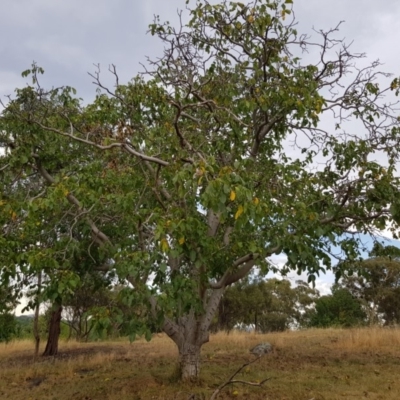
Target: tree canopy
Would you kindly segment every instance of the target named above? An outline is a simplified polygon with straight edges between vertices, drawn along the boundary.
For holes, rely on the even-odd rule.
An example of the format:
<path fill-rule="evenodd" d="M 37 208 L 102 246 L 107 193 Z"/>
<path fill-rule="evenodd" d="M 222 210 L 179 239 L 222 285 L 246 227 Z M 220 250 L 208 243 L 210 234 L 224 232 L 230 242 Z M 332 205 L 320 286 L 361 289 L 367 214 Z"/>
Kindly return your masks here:
<path fill-rule="evenodd" d="M 366 321 L 366 314 L 362 308 L 361 302 L 350 293 L 350 291 L 344 288 L 336 287 L 332 287 L 332 295 L 323 296 L 315 301 L 315 311 L 310 314 L 309 326 L 322 328 L 331 327 L 351 327 L 364 325 Z"/>
<path fill-rule="evenodd" d="M 114 66 L 109 69 L 115 78 L 115 88 L 104 87 L 99 70 L 92 75 L 99 91 L 93 103 L 84 103 L 69 86 L 47 89 L 40 85 L 41 68 L 35 64 L 23 74 L 33 80 L 6 103 L 0 119 L 0 143 L 6 154 L 0 158 L 1 184 L 1 268 L 4 282 L 23 270 L 44 270 L 50 286 L 63 281 L 63 289 L 74 291 L 79 268 L 114 272 L 120 281 L 129 282 L 127 302 L 145 301 L 154 317 L 179 348 L 183 378 L 198 376 L 200 347 L 208 341 L 210 325 L 225 288 L 247 276 L 256 267 L 263 274 L 276 268 L 270 257 L 283 254 L 287 259 L 284 270 L 307 271 L 310 283 L 331 264 L 338 247 L 347 259 L 358 259 L 360 252 L 356 231 L 371 234 L 391 223 L 396 230 L 400 214 L 399 182 L 396 173 L 400 135 L 398 116 L 388 94 L 398 94 L 399 81 L 379 71 L 377 61 L 366 67 L 356 67 L 362 55 L 352 54 L 348 45 L 335 37 L 339 28 L 317 32 L 315 39 L 298 33 L 291 13 L 292 0 L 211 3 L 201 0 L 189 9 L 189 21 L 174 27 L 156 18 L 149 31 L 166 46 L 160 58 L 146 62 L 145 72 L 123 85 Z M 320 119 L 327 114 L 333 123 L 323 130 Z M 304 50 L 315 56 L 313 61 L 302 61 Z M 350 118 L 358 123 L 348 125 Z"/>

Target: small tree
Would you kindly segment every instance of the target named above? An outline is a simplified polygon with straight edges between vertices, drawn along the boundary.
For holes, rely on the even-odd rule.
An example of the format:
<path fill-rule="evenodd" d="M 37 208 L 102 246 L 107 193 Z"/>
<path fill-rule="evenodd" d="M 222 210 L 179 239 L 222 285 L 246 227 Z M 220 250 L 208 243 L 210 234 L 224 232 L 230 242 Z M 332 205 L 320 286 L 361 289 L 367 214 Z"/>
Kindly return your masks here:
<path fill-rule="evenodd" d="M 105 307 L 111 310 L 115 305 L 115 301 L 110 284 L 109 280 L 105 279 L 102 275 L 97 273 L 93 274 L 86 274 L 81 280 L 73 295 L 68 297 L 64 302 L 64 311 L 67 316 L 65 322 L 70 328 L 69 339 L 73 332 L 76 339 L 80 341 L 87 341 L 91 332 L 94 327 L 91 311 L 96 308 Z"/>
<path fill-rule="evenodd" d="M 140 299 L 149 305 L 155 319 L 178 347 L 183 379 L 197 378 L 200 370 L 200 349 L 209 339 L 209 329 L 225 289 L 244 278 L 257 266 L 263 275 L 274 268 L 269 257 L 278 254 L 287 256 L 286 268 L 308 273 L 311 282 L 322 269 L 331 267 L 330 249 L 340 247 L 347 258 L 358 258 L 358 241 L 354 231 L 372 233 L 400 220 L 400 199 L 395 167 L 398 160 L 399 134 L 397 114 L 390 103 L 383 103 L 383 96 L 391 90 L 397 94 L 399 85 L 397 78 L 382 89 L 377 78 L 389 76 L 377 71 L 378 63 L 358 70 L 355 64 L 360 55 L 351 54 L 349 47 L 335 36 L 337 29 L 318 33 L 320 40 L 299 35 L 291 18 L 291 1 L 269 0 L 212 4 L 201 0 L 190 11 L 190 21 L 175 28 L 156 19 L 149 30 L 165 44 L 164 55 L 150 63 L 146 77 L 139 76 L 126 85 L 120 84 L 115 68 L 110 68 L 116 79 L 115 89 L 104 88 L 99 73 L 92 74 L 100 92 L 92 104 L 83 106 L 69 87 L 44 90 L 37 81 L 42 70 L 35 65 L 23 74 L 33 76 L 33 84 L 19 91 L 2 114 L 0 135 L 7 152 L 1 159 L 0 170 L 12 183 L 17 170 L 30 170 L 45 183 L 46 202 L 39 191 L 29 208 L 21 207 L 22 197 L 7 200 L 5 184 L 3 189 L 1 227 L 12 225 L 29 212 L 33 223 L 38 217 L 33 206 L 52 209 L 48 221 L 56 225 L 70 215 L 70 226 L 80 226 L 79 232 L 93 243 L 86 248 L 89 254 L 94 248 L 115 262 L 109 265 L 123 282 L 129 281 L 133 291 L 126 296 Z M 0 237 L 0 246 L 8 248 L 19 242 L 19 230 Z M 71 248 L 77 245 L 75 236 L 67 234 L 55 244 L 64 246 L 68 261 Z M 334 116 L 335 123 L 325 131 L 319 124 L 322 113 Z M 316 55 L 314 61 L 304 62 L 298 56 L 304 50 Z M 32 259 L 40 267 L 40 249 L 32 248 Z M 291 142 L 298 151 L 290 157 L 286 145 Z M 346 126 L 346 120 L 357 119 L 357 129 Z M 374 161 L 377 151 L 384 160 L 383 165 Z M 324 167 L 315 166 L 316 158 Z"/>

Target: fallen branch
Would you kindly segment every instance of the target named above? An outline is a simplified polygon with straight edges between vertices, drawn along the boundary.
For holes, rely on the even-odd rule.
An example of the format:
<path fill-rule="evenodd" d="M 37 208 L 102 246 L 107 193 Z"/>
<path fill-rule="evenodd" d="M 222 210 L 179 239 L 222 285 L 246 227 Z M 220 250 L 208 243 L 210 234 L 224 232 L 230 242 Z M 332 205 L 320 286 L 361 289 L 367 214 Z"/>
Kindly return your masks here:
<path fill-rule="evenodd" d="M 228 380 L 223 383 L 215 390 L 210 398 L 210 400 L 215 400 L 217 396 L 221 391 L 223 388 L 231 384 L 238 383 L 239 383 L 251 386 L 256 386 L 261 387 L 264 383 L 273 378 L 267 378 L 263 380 L 260 382 L 251 382 L 239 380 L 234 380 L 233 378 L 241 371 L 246 367 L 260 359 L 263 355 L 261 355 L 255 359 L 254 360 L 244 364 L 230 376 Z"/>

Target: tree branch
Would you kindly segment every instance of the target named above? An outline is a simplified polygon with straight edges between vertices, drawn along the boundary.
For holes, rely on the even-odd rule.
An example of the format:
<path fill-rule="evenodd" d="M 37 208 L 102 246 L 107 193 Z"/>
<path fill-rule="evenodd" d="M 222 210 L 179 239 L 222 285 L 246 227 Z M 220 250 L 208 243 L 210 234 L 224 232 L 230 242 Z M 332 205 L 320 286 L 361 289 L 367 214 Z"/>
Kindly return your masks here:
<path fill-rule="evenodd" d="M 207 213 L 208 232 L 207 233 L 208 236 L 213 237 L 216 235 L 218 229 L 219 223 L 219 218 L 218 214 L 214 213 L 210 208 Z"/>
<path fill-rule="evenodd" d="M 73 127 L 71 123 L 71 132 L 69 133 L 55 128 L 49 127 L 45 125 L 38 121 L 32 121 L 37 125 L 44 130 L 58 134 L 72 139 L 75 141 L 86 144 L 92 146 L 101 150 L 108 150 L 114 148 L 120 148 L 137 157 L 144 161 L 152 162 L 164 166 L 168 166 L 169 162 L 160 159 L 156 157 L 146 155 L 134 149 L 131 144 L 118 142 L 107 145 L 101 145 L 87 139 L 81 138 L 73 134 Z"/>
<path fill-rule="evenodd" d="M 91 218 L 87 217 L 86 220 L 92 231 L 93 236 L 95 241 L 101 245 L 107 243 L 111 243 L 107 235 L 100 230 Z M 55 179 L 51 176 L 41 163 L 39 156 L 36 154 L 32 154 L 32 155 L 36 162 L 37 167 L 39 172 L 45 180 L 47 182 L 51 185 L 55 185 L 56 183 Z M 77 207 L 82 213 L 87 213 L 87 210 L 81 205 L 79 201 L 75 196 L 69 193 L 65 196 L 69 202 Z"/>
<path fill-rule="evenodd" d="M 223 383 L 215 390 L 210 398 L 210 400 L 215 400 L 223 388 L 231 384 L 239 383 L 252 386 L 260 387 L 267 381 L 273 379 L 271 378 L 267 378 L 258 383 L 256 382 L 251 382 L 239 380 L 233 380 L 234 377 L 247 366 L 255 362 L 260 359 L 262 355 L 251 361 L 249 362 L 244 364 L 229 377 L 228 380 Z"/>
<path fill-rule="evenodd" d="M 260 255 L 257 254 L 250 253 L 240 258 L 233 263 L 232 268 L 235 268 L 241 265 L 243 266 L 236 271 L 232 272 L 229 268 L 222 277 L 217 283 L 210 283 L 210 287 L 213 289 L 219 289 L 229 285 L 241 279 L 248 274 L 251 269 L 255 264 L 256 260 Z"/>

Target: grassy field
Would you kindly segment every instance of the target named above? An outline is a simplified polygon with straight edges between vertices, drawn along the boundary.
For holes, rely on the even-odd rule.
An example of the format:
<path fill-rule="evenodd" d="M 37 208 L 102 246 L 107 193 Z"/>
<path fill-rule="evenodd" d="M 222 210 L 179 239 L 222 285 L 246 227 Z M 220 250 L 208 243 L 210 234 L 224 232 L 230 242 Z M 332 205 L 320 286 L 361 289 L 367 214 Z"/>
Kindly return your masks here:
<path fill-rule="evenodd" d="M 248 350 L 259 342 L 268 341 L 274 345 L 275 350 L 244 369 L 235 379 L 255 382 L 270 378 L 262 387 L 254 387 L 241 384 L 229 385 L 222 390 L 217 399 L 306 399 L 400 399 L 400 330 L 368 328 L 347 330 L 313 330 L 263 335 L 235 333 L 212 335 L 209 343 L 203 346 L 201 380 L 195 384 L 181 384 L 175 379 L 177 354 L 174 344 L 163 335 L 155 335 L 150 343 L 140 340 L 130 344 L 125 341 L 82 344 L 71 342 L 60 344 L 60 354 L 56 358 L 40 359 L 35 363 L 32 357 L 33 343 L 20 341 L 0 346 L 0 399 L 25 400 L 64 400 L 68 399 L 89 400 L 190 399 L 209 399 L 214 390 L 242 365 L 254 358 Z"/>

